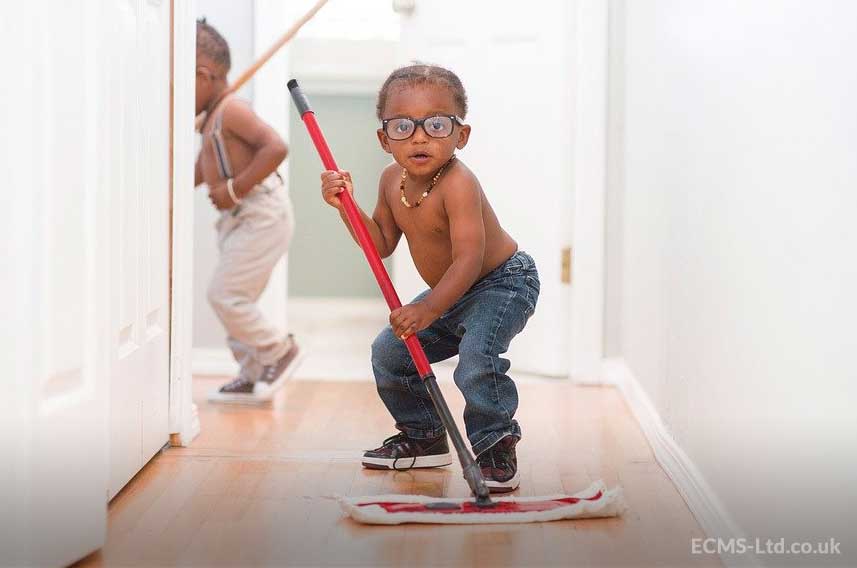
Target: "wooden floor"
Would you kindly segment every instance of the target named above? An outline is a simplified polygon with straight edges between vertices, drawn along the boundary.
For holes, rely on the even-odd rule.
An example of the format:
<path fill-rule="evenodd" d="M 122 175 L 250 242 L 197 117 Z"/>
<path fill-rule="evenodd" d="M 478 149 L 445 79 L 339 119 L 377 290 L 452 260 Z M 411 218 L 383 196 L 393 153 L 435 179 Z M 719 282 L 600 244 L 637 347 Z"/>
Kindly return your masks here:
<path fill-rule="evenodd" d="M 269 408 L 217 406 L 205 402 L 204 393 L 219 384 L 219 379 L 197 378 L 195 390 L 203 432 L 188 448 L 171 448 L 156 457 L 110 504 L 108 541 L 104 549 L 81 562 L 80 566 L 330 566 L 680 566 L 721 565 L 716 556 L 691 556 L 691 538 L 704 535 L 678 493 L 654 459 L 650 448 L 617 392 L 609 387 L 578 387 L 561 381 L 521 383 L 519 418 L 525 436 L 517 448 L 522 479 L 519 496 L 579 491 L 596 479 L 623 486 L 630 510 L 621 518 L 518 525 L 367 527 L 343 517 L 333 496 L 411 493 L 439 496 L 465 496 L 469 493 L 458 467 L 396 473 L 361 469 L 359 451 L 376 445 L 393 432 L 390 419 L 370 382 L 295 381 L 286 385 Z M 441 383 L 454 412 L 460 416 L 464 402 L 452 383 Z"/>

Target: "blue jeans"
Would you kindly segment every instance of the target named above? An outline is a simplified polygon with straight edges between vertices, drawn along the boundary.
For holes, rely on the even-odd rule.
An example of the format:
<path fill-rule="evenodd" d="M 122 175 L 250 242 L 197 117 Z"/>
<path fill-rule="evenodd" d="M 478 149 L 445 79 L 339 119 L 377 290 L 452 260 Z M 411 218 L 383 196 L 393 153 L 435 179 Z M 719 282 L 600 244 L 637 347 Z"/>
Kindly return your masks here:
<path fill-rule="evenodd" d="M 534 259 L 520 250 L 496 269 L 479 280 L 444 314 L 431 325 L 417 334 L 430 363 L 435 363 L 459 354 L 459 362 L 454 373 L 454 381 L 465 397 L 464 420 L 468 437 L 475 454 L 480 454 L 509 434 L 521 438 L 520 426 L 513 418 L 519 402 L 514 381 L 506 373 L 510 366 L 509 360 L 499 356 L 507 351 L 511 341 L 523 328 L 535 309 L 540 289 L 538 274 Z M 396 422 L 396 428 L 415 439 L 434 438 L 444 434 L 444 428 L 405 345 L 387 326 L 372 344 L 372 364 L 379 395 Z M 428 289 L 412 301 L 417 302 L 428 294 Z"/>

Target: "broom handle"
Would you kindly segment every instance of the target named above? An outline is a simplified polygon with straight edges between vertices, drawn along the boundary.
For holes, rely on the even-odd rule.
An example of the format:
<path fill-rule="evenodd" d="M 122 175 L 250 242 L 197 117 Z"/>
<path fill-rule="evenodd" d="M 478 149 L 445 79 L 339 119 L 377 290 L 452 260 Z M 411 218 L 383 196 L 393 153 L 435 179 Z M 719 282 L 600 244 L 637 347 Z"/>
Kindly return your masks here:
<path fill-rule="evenodd" d="M 275 55 L 277 51 L 281 48 L 295 36 L 304 24 L 314 17 L 317 12 L 326 4 L 328 0 L 319 0 L 305 15 L 298 20 L 285 32 L 282 37 L 264 53 L 229 86 L 223 96 L 237 92 L 263 65 Z"/>
<path fill-rule="evenodd" d="M 218 106 L 230 95 L 235 93 L 246 83 L 251 79 L 256 72 L 276 54 L 278 50 L 291 40 L 306 23 L 326 4 L 328 0 L 319 0 L 305 15 L 298 20 L 263 54 L 230 85 L 219 95 L 208 111 L 197 116 L 195 120 L 195 132 L 202 132 L 210 117 Z"/>
<path fill-rule="evenodd" d="M 413 333 L 404 342 L 425 385 L 433 403 L 458 455 L 466 481 L 477 498 L 476 503 L 481 507 L 492 506 L 487 487 L 478 465 L 464 441 L 438 385 L 417 335 Z M 391 311 L 401 307 L 400 300 L 351 195 L 348 191 L 341 191 L 338 195 L 343 205 L 348 220 L 352 228 L 381 289 L 383 295 Z M 289 91 L 325 167 L 329 170 L 338 171 L 338 167 L 329 148 L 307 100 L 295 79 L 288 81 Z"/>

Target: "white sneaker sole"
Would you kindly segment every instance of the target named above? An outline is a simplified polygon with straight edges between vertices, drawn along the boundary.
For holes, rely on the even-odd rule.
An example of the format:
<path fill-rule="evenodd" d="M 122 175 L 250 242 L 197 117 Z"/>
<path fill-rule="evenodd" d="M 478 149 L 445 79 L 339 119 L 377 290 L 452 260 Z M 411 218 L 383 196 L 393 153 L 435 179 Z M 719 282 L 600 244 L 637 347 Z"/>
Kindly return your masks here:
<path fill-rule="evenodd" d="M 520 472 L 516 471 L 515 475 L 509 480 L 502 482 L 494 480 L 485 480 L 486 486 L 493 492 L 500 493 L 513 491 L 519 487 L 520 483 Z"/>
<path fill-rule="evenodd" d="M 400 458 L 396 459 L 363 457 L 362 462 L 364 466 L 370 464 L 382 468 L 393 470 L 400 470 L 439 467 L 447 466 L 452 464 L 452 457 L 450 453 L 426 456 L 422 456 L 414 458 Z"/>
<path fill-rule="evenodd" d="M 211 402 L 233 404 L 244 404 L 255 405 L 266 404 L 270 402 L 272 398 L 273 392 L 260 393 L 256 392 L 257 388 L 254 387 L 254 393 L 223 393 L 216 389 L 209 392 L 206 398 Z"/>

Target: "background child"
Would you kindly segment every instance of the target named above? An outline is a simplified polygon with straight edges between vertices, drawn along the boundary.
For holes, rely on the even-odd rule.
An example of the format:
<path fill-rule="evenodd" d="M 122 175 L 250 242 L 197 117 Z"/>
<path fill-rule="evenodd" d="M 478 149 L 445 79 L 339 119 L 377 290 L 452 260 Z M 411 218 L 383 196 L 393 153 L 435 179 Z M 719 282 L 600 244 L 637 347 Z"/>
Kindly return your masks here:
<path fill-rule="evenodd" d="M 494 491 L 512 491 L 520 485 L 515 448 L 522 431 L 514 417 L 518 403 L 516 386 L 506 373 L 511 363 L 501 356 L 535 310 L 540 287 L 534 259 L 519 250 L 516 242 L 503 230 L 475 175 L 453 153 L 466 145 L 472 128 L 462 123 L 467 111 L 466 95 L 459 78 L 450 71 L 437 66 L 415 65 L 393 71 L 379 91 L 377 113 L 382 125 L 377 133 L 382 148 L 396 160 L 381 173 L 377 203 L 372 217 L 360 213 L 382 258 L 391 255 L 404 233 L 417 269 L 430 288 L 390 315 L 390 326 L 382 331 L 372 345 L 372 363 L 379 395 L 394 418 L 400 433 L 385 440 L 379 448 L 364 453 L 364 467 L 398 469 L 448 465 L 452 461 L 443 427 L 402 340 L 416 332 L 431 363 L 460 355 L 454 378 L 466 401 L 464 416 L 467 434 L 489 487 Z M 353 192 L 350 173 L 327 171 L 321 175 L 323 199 L 338 210 L 349 226 L 338 194 L 343 188 Z"/>
<path fill-rule="evenodd" d="M 213 400 L 252 402 L 270 396 L 270 391 L 278 386 L 287 368 L 294 363 L 298 354 L 298 347 L 291 335 L 285 336 L 264 318 L 257 304 L 275 266 L 286 251 L 294 230 L 292 205 L 281 178 L 276 169 L 287 155 L 287 147 L 278 134 L 255 114 L 247 103 L 224 95 L 227 85 L 227 74 L 230 68 L 230 54 L 227 42 L 214 28 L 204 22 L 197 23 L 196 114 L 204 113 L 201 129 L 203 144 L 195 167 L 195 184 L 208 184 L 210 200 L 221 213 L 216 225 L 220 258 L 208 290 L 208 299 L 228 333 L 228 344 L 241 369 L 237 377 L 209 396 Z"/>

